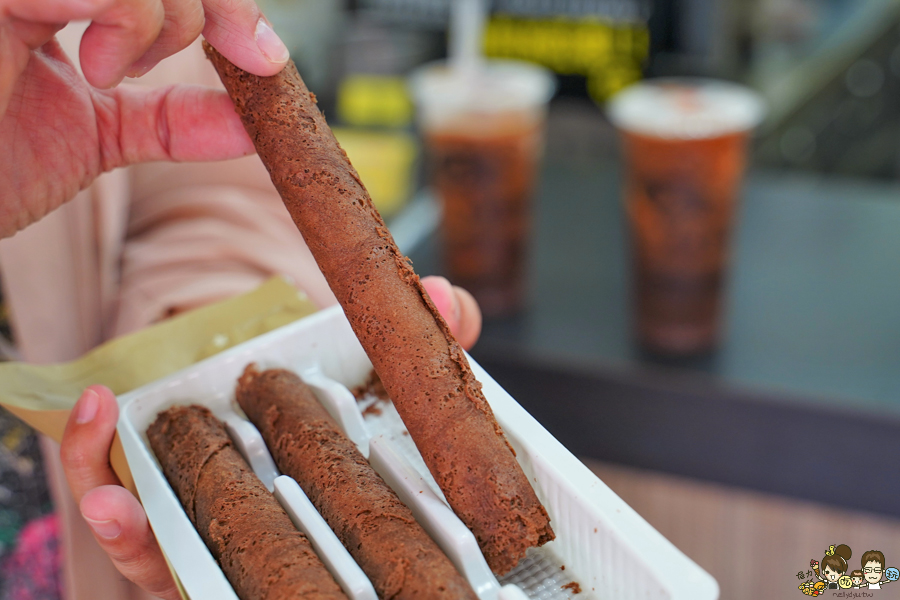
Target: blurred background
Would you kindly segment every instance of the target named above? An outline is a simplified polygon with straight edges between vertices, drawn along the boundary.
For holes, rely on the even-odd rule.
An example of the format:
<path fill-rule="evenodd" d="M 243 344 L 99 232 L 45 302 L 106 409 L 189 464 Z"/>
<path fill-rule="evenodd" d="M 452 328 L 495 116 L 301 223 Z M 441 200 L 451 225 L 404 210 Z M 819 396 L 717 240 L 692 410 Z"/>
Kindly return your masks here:
<path fill-rule="evenodd" d="M 653 525 L 719 580 L 723 598 L 792 597 L 799 593 L 797 574 L 831 544 L 846 543 L 859 553 L 871 547 L 900 558 L 900 494 L 892 463 L 900 453 L 900 2 L 890 0 L 494 0 L 479 42 L 485 56 L 530 61 L 554 71 L 557 88 L 549 107 L 532 206 L 523 306 L 517 313 L 488 319 L 474 355 L 516 398 Z M 729 245 L 731 257 L 722 288 L 722 335 L 716 350 L 697 356 L 659 356 L 635 341 L 632 252 L 623 188 L 626 169 L 620 137 L 605 114 L 609 97 L 644 77 L 709 77 L 740 83 L 761 94 L 768 114 L 753 136 Z M 442 244 L 440 194 L 434 193 L 435 170 L 405 80 L 417 66 L 448 57 L 450 0 L 363 0 L 324 10 L 324 3 L 266 0 L 266 9 L 295 50 L 294 55 L 348 152 L 419 273 L 450 273 Z"/>
<path fill-rule="evenodd" d="M 895 474 L 900 445 L 900 0 L 493 0 L 477 41 L 487 58 L 524 60 L 552 70 L 556 86 L 541 134 L 543 149 L 534 168 L 521 299 L 516 308 L 489 316 L 473 356 L 567 447 L 584 459 L 606 483 L 675 544 L 719 580 L 723 598 L 797 597 L 801 573 L 831 545 L 843 543 L 858 551 L 881 549 L 891 566 L 900 560 L 900 479 Z M 632 83 L 655 77 L 706 77 L 741 83 L 765 99 L 767 114 L 749 141 L 747 169 L 739 189 L 722 288 L 720 336 L 714 349 L 688 355 L 654 354 L 636 340 L 631 241 L 624 195 L 626 167 L 620 136 L 606 115 L 607 100 Z M 433 185 L 436 169 L 417 121 L 407 77 L 420 65 L 447 58 L 452 0 L 261 0 L 261 7 L 289 46 L 303 76 L 402 247 L 420 274 L 448 273 L 442 242 L 442 202 Z M 31 489 L 26 502 L 10 503 L 22 474 L 40 468 L 33 443 L 7 416 L 0 429 L 0 555 L 34 513 L 50 510 L 44 491 Z M 3 339 L 0 351 L 14 357 L 13 340 Z"/>

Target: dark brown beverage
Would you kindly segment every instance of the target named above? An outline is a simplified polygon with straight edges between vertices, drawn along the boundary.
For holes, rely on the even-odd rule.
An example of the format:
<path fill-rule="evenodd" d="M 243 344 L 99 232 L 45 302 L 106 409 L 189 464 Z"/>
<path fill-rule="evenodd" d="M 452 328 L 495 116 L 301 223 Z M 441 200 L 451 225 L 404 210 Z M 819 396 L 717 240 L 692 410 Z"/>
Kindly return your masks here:
<path fill-rule="evenodd" d="M 525 62 L 486 60 L 467 66 L 452 66 L 439 62 L 423 66 L 410 76 L 411 88 L 417 104 L 419 124 L 430 156 L 430 180 L 442 202 L 441 248 L 446 272 L 454 284 L 467 288 L 478 301 L 485 317 L 509 316 L 523 308 L 526 294 L 526 275 L 529 249 L 531 200 L 542 146 L 542 133 L 547 106 L 555 87 L 553 75 L 544 68 Z"/>
<path fill-rule="evenodd" d="M 720 329 L 722 284 L 728 260 L 730 233 L 745 161 L 747 133 L 734 134 L 690 140 L 657 138 L 625 132 L 622 139 L 629 168 L 626 178 L 625 200 L 631 226 L 636 308 L 636 323 L 639 340 L 647 349 L 668 354 L 693 354 L 711 350 L 717 343 Z"/>
<path fill-rule="evenodd" d="M 747 142 L 752 131 L 765 115 L 765 103 L 759 95 L 746 87 L 718 80 L 669 78 L 643 81 L 621 92 L 607 106 L 609 117 L 622 133 L 625 167 L 625 202 L 631 228 L 636 334 L 643 348 L 674 356 L 704 353 L 715 348 L 721 335 L 722 289 L 727 270 L 731 229 L 745 164 Z"/>
<path fill-rule="evenodd" d="M 426 135 L 431 160 L 432 180 L 443 206 L 441 234 L 444 265 L 452 282 L 469 290 L 477 300 L 486 316 L 510 315 L 521 309 L 525 298 L 527 260 L 531 228 L 531 204 L 541 147 L 541 126 L 534 119 L 494 117 L 481 131 L 470 122 L 464 130 L 431 132 Z"/>

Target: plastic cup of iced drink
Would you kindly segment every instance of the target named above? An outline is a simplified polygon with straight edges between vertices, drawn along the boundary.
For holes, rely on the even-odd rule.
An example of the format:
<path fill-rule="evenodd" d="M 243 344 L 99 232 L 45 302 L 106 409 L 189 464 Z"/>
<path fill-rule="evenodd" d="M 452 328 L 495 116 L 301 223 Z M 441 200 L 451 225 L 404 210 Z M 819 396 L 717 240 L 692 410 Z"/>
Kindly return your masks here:
<path fill-rule="evenodd" d="M 746 87 L 721 81 L 698 79 L 661 79 L 643 81 L 620 92 L 608 104 L 608 115 L 621 134 L 625 165 L 624 200 L 631 233 L 636 335 L 642 347 L 669 356 L 706 353 L 717 346 L 721 333 L 723 281 L 727 273 L 730 239 L 751 134 L 766 114 L 762 97 Z"/>
<path fill-rule="evenodd" d="M 410 84 L 417 107 L 418 121 L 428 156 L 428 179 L 440 200 L 443 214 L 440 230 L 441 252 L 446 273 L 453 283 L 466 288 L 475 296 L 486 316 L 505 316 L 519 312 L 525 300 L 527 267 L 531 233 L 531 204 L 543 148 L 543 134 L 547 105 L 556 86 L 550 71 L 521 61 L 481 61 L 476 69 L 453 68 L 442 62 L 424 66 L 410 76 Z"/>

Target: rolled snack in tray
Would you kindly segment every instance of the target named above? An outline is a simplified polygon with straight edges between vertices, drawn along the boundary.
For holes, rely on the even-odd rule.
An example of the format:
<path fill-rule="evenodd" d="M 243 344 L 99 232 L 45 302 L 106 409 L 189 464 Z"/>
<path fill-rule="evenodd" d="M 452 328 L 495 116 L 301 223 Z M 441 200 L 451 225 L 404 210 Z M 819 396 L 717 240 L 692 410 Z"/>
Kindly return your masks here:
<path fill-rule="evenodd" d="M 423 288 L 408 259 L 402 255 L 343 150 L 337 142 L 292 62 L 274 77 L 257 77 L 236 67 L 208 45 L 204 46 L 276 187 L 396 407 L 425 462 L 454 511 L 473 532 L 493 572 L 504 575 L 516 565 L 528 549 L 554 539 L 548 517 L 503 434 L 460 347 Z"/>
<path fill-rule="evenodd" d="M 456 599 L 477 600 L 473 590 L 415 519 L 411 512 L 373 469 L 350 440 L 344 435 L 304 382 L 292 372 L 281 370 L 258 371 L 250 364 L 239 381 L 235 397 L 243 410 L 260 431 L 280 470 L 295 479 L 371 581 L 380 598 L 396 600 L 443 600 Z"/>
<path fill-rule="evenodd" d="M 161 413 L 147 431 L 151 446 L 185 510 L 241 600 L 348 600 L 316 554 L 306 536 L 298 531 L 273 495 L 266 489 L 233 446 L 224 426 L 207 408 L 197 406 L 171 408 Z"/>

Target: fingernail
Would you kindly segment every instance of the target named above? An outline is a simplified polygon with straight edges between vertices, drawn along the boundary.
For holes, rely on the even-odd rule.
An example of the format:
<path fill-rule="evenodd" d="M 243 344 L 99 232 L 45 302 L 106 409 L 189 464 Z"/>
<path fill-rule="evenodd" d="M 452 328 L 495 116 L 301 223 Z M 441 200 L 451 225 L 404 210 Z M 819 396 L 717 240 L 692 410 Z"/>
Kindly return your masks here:
<path fill-rule="evenodd" d="M 84 517 L 86 522 L 87 522 L 95 533 L 101 538 L 109 540 L 116 538 L 121 534 L 121 525 L 115 520 L 97 521 Z"/>
<path fill-rule="evenodd" d="M 270 62 L 277 63 L 285 63 L 289 58 L 289 51 L 285 45 L 269 24 L 262 16 L 257 23 L 255 33 L 255 37 L 260 50 Z"/>
<path fill-rule="evenodd" d="M 80 424 L 84 424 L 93 420 L 98 412 L 99 404 L 99 395 L 93 390 L 87 388 L 77 403 L 76 409 L 76 423 Z"/>
<path fill-rule="evenodd" d="M 160 62 L 155 60 L 150 62 L 146 62 L 142 59 L 132 65 L 126 73 L 126 77 L 133 78 L 137 78 L 141 77 L 147 73 Z"/>

